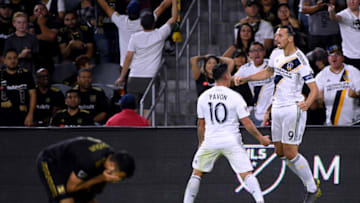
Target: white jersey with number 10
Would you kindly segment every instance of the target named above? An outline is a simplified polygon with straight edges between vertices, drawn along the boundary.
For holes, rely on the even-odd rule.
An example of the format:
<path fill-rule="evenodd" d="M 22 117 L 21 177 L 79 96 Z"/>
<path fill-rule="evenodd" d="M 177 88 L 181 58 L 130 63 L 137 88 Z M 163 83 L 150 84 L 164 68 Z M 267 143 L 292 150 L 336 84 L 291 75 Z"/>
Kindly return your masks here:
<path fill-rule="evenodd" d="M 240 144 L 242 144 L 240 131 L 239 128 L 239 119 L 249 116 L 249 114 L 246 103 L 240 94 L 224 86 L 215 86 L 201 94 L 198 100 L 197 107 L 198 119 L 205 119 L 205 130 L 204 141 L 202 144 L 209 148 L 222 148 Z"/>

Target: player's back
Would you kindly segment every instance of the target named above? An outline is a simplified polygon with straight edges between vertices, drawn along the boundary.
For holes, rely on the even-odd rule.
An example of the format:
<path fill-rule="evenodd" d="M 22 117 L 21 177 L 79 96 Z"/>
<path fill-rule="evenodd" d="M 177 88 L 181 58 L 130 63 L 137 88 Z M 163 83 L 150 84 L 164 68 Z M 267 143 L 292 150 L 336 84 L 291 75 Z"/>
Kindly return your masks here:
<path fill-rule="evenodd" d="M 232 145 L 241 142 L 239 127 L 239 119 L 249 116 L 249 113 L 247 109 L 247 105 L 241 95 L 227 87 L 223 86 L 217 86 L 205 91 L 199 98 L 197 108 L 198 114 L 198 118 L 205 118 L 205 133 L 204 144 L 213 147 L 222 147 Z"/>

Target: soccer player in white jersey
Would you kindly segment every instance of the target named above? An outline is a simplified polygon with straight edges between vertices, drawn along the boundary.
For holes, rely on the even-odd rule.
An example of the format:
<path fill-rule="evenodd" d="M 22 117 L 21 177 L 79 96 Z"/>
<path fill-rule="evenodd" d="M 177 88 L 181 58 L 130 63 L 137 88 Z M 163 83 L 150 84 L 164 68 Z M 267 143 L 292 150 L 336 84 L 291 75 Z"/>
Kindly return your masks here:
<path fill-rule="evenodd" d="M 272 141 L 274 142 L 276 154 L 283 159 L 287 159 L 289 168 L 301 179 L 306 187 L 307 191 L 305 196 L 304 203 L 314 202 L 322 194 L 318 185 L 320 180 L 314 180 L 307 160 L 298 152 L 298 148 L 301 142 L 306 123 L 306 112 L 317 96 L 318 90 L 314 77 L 313 71 L 309 65 L 305 55 L 296 47 L 294 41 L 295 33 L 290 26 L 281 26 L 277 31 L 275 36 L 279 49 L 274 50 L 270 57 L 269 64 L 266 69 L 248 77 L 242 77 L 238 76 L 234 78 L 235 84 L 242 84 L 249 81 L 259 80 L 263 80 L 270 77 L 275 73 L 275 80 L 274 78 L 275 87 L 271 111 L 272 119 L 271 129 L 272 133 Z M 305 101 L 301 93 L 304 81 L 310 89 L 310 93 Z"/>
<path fill-rule="evenodd" d="M 326 125 L 350 125 L 357 120 L 359 115 L 355 114 L 359 112 L 357 104 L 357 100 L 349 95 L 351 89 L 355 89 L 355 90 L 360 88 L 359 84 L 357 84 L 360 79 L 360 71 L 353 66 L 343 63 L 344 57 L 341 50 L 339 46 L 335 45 L 329 47 L 328 52 L 328 60 L 330 65 L 326 66 L 316 77 L 316 82 L 319 88 L 319 99 L 321 103 L 324 102 L 326 110 Z"/>
<path fill-rule="evenodd" d="M 183 203 L 193 203 L 199 190 L 201 179 L 204 173 L 211 172 L 215 162 L 222 154 L 226 157 L 235 173 L 239 174 L 244 181 L 247 189 L 254 198 L 257 203 L 264 203 L 264 201 L 259 184 L 256 178 L 252 173 L 253 169 L 246 151 L 243 146 L 239 126 L 239 119 L 244 126 L 261 144 L 265 146 L 269 145 L 271 141 L 268 136 L 262 136 L 253 123 L 249 118 L 249 114 L 246 104 L 241 95 L 229 88 L 231 81 L 231 75 L 226 64 L 221 63 L 215 66 L 213 70 L 213 76 L 215 80 L 215 86 L 207 90 L 199 96 L 197 107 L 198 119 L 198 131 L 199 147 L 192 163 L 193 169 L 193 173 L 186 187 Z"/>
<path fill-rule="evenodd" d="M 251 118 L 256 126 L 264 125 L 263 120 L 264 122 L 264 116 L 272 101 L 273 92 L 274 88 L 274 83 L 273 81 L 274 77 L 271 77 L 261 81 L 253 81 L 249 82 L 249 86 L 251 90 L 253 98 L 254 104 L 254 118 Z M 265 50 L 263 45 L 259 42 L 255 42 L 251 44 L 249 51 L 249 56 L 251 60 L 250 62 L 243 65 L 239 69 L 235 74 L 235 76 L 240 76 L 245 77 L 256 73 L 266 68 L 268 64 L 268 59 L 264 59 L 265 54 Z"/>

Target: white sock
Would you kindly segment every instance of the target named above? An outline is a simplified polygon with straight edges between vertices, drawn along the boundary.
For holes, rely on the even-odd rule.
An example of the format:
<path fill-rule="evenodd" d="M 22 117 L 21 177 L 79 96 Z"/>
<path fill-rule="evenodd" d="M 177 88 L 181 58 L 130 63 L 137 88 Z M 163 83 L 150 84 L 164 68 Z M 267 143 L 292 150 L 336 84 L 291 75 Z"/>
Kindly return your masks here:
<path fill-rule="evenodd" d="M 280 157 L 280 159 L 285 160 L 287 164 L 288 168 L 291 168 L 289 169 L 303 181 L 301 182 L 305 182 L 301 179 L 303 178 L 297 174 L 297 171 L 294 165 L 288 160 L 287 159 L 284 155 L 283 157 Z"/>
<path fill-rule="evenodd" d="M 299 153 L 294 159 L 290 160 L 288 160 L 289 162 L 288 164 L 289 168 L 293 170 L 297 176 L 301 179 L 303 183 L 306 187 L 308 192 L 315 192 L 317 189 L 317 187 L 312 174 L 308 163 L 306 159 Z"/>
<path fill-rule="evenodd" d="M 260 186 L 257 179 L 256 178 L 253 174 L 249 174 L 251 175 L 246 176 L 244 181 L 246 185 L 248 190 L 247 190 L 254 198 L 256 202 L 257 203 L 264 203 L 264 201 L 261 190 Z"/>
<path fill-rule="evenodd" d="M 194 175 L 192 175 L 189 180 L 185 191 L 183 203 L 193 203 L 198 193 L 200 186 L 201 177 Z"/>

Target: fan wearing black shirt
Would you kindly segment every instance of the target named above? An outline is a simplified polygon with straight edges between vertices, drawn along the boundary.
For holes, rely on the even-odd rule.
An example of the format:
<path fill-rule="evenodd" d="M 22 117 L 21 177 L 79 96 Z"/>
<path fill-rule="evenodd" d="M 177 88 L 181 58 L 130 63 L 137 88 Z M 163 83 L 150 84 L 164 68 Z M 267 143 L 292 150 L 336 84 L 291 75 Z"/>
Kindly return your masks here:
<path fill-rule="evenodd" d="M 36 72 L 36 90 L 37 102 L 34 117 L 34 124 L 37 126 L 45 126 L 49 125 L 50 119 L 57 111 L 65 107 L 64 100 L 64 96 L 62 92 L 58 89 L 52 86 L 51 85 L 49 79 L 49 73 L 47 69 L 41 68 Z"/>
<path fill-rule="evenodd" d="M 107 182 L 119 182 L 133 175 L 135 168 L 135 161 L 126 151 L 114 152 L 111 146 L 98 139 L 90 137 L 78 137 L 63 141 L 47 147 L 40 152 L 37 159 L 37 166 L 41 181 L 45 187 L 49 198 L 49 202 L 65 203 L 84 202 L 95 202 L 94 198 L 97 193 L 101 193 Z"/>
<path fill-rule="evenodd" d="M 94 123 L 88 111 L 79 109 L 80 99 L 78 92 L 75 90 L 71 89 L 66 92 L 65 103 L 67 105 L 67 109 L 59 110 L 54 116 L 51 120 L 50 123 L 51 126 L 66 127 L 85 126 L 90 125 L 94 125 Z"/>
<path fill-rule="evenodd" d="M 11 3 L 10 0 L 4 0 L 0 1 L 0 54 L 2 57 L 5 43 L 5 41 L 11 33 L 13 33 L 15 30 L 12 25 L 11 18 L 13 11 L 11 7 Z"/>
<path fill-rule="evenodd" d="M 18 67 L 18 55 L 15 49 L 8 49 L 5 54 L 4 62 L 5 68 L 0 69 L 0 98 L 1 102 L 0 111 L 0 126 L 31 126 L 33 123 L 33 118 L 34 112 L 36 105 L 36 93 L 34 81 L 31 73 L 24 69 Z"/>

